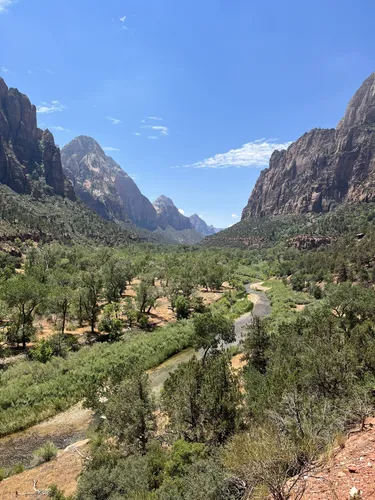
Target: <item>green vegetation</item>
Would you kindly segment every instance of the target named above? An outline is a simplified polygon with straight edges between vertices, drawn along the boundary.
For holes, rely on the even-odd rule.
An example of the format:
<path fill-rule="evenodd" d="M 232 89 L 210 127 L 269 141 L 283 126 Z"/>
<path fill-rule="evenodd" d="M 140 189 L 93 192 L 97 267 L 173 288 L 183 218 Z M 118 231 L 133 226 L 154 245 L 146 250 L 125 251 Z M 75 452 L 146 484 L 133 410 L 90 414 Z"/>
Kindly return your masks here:
<path fill-rule="evenodd" d="M 42 447 L 35 451 L 34 455 L 38 464 L 51 461 L 53 459 L 57 456 L 58 450 L 54 443 L 50 441 L 47 441 Z"/>

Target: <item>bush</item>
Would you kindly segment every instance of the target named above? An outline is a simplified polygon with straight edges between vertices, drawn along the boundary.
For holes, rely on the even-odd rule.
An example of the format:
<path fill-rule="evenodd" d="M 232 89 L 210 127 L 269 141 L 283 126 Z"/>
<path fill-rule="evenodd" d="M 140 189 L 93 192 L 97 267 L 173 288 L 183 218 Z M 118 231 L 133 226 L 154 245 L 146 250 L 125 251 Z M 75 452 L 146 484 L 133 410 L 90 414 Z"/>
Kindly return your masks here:
<path fill-rule="evenodd" d="M 34 456 L 39 464 L 46 462 L 48 462 L 55 458 L 57 456 L 58 450 L 54 443 L 50 441 L 48 441 L 40 448 L 34 453 Z"/>

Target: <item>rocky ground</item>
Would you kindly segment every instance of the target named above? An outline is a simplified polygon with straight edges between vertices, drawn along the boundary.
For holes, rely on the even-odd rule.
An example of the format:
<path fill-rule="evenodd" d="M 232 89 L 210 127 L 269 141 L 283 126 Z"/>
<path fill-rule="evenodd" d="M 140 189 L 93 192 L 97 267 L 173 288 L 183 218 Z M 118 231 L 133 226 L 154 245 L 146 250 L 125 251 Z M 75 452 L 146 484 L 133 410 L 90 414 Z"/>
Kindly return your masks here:
<path fill-rule="evenodd" d="M 375 500 L 375 418 L 370 418 L 366 420 L 364 430 L 352 431 L 347 439 L 342 445 L 334 450 L 333 457 L 315 471 L 305 477 L 303 484 L 305 491 L 302 498 L 305 500 L 346 500 L 353 497 L 357 500 Z M 358 497 L 350 496 L 351 490 L 353 496 L 355 491 L 358 491 Z"/>

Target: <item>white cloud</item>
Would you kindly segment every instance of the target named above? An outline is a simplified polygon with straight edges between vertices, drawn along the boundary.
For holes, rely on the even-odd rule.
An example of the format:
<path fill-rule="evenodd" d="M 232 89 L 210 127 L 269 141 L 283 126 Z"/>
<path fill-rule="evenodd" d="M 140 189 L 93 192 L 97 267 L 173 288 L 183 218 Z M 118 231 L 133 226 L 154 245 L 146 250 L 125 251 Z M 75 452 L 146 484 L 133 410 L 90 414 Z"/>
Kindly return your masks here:
<path fill-rule="evenodd" d="M 160 121 L 164 120 L 163 119 L 159 117 L 155 116 L 149 116 L 145 118 L 148 120 Z"/>
<path fill-rule="evenodd" d="M 41 114 L 49 114 L 55 112 L 60 112 L 66 109 L 66 106 L 62 104 L 58 101 L 54 100 L 49 104 L 45 102 L 42 102 L 40 106 L 37 106 L 37 112 Z"/>
<path fill-rule="evenodd" d="M 154 130 L 160 132 L 161 135 L 167 136 L 168 134 L 168 128 L 164 126 L 157 126 L 145 125 L 147 126 L 142 126 L 142 128 L 146 128 Z"/>
<path fill-rule="evenodd" d="M 7 8 L 11 6 L 14 2 L 14 0 L 0 0 L 0 13 L 3 13 L 7 11 Z"/>
<path fill-rule="evenodd" d="M 239 216 L 235 214 L 231 214 L 231 217 L 234 218 L 239 218 Z"/>
<path fill-rule="evenodd" d="M 102 148 L 104 151 L 111 152 L 116 151 L 120 151 L 120 149 L 118 148 L 107 146 L 106 146 Z"/>
<path fill-rule="evenodd" d="M 140 136 L 142 135 L 138 132 L 134 132 L 134 135 L 136 136 Z"/>
<path fill-rule="evenodd" d="M 159 139 L 158 138 L 157 136 L 148 136 L 148 139 L 155 140 Z"/>
<path fill-rule="evenodd" d="M 0 70 L 2 73 L 8 73 L 10 72 L 9 69 L 8 69 L 3 66 L 2 66 Z M 1 0 L 0 1 L 1 3 Z"/>
<path fill-rule="evenodd" d="M 107 116 L 106 119 L 112 122 L 113 125 L 117 125 L 121 123 L 121 120 L 118 119 L 113 117 Z"/>
<path fill-rule="evenodd" d="M 126 15 L 122 17 L 121 16 L 119 20 L 122 22 L 126 22 L 125 21 L 127 17 Z"/>
<path fill-rule="evenodd" d="M 185 211 L 183 209 L 179 208 L 178 210 L 180 214 L 185 215 Z"/>
<path fill-rule="evenodd" d="M 129 174 L 129 177 L 134 180 L 135 180 L 138 178 L 134 175 Z"/>
<path fill-rule="evenodd" d="M 267 139 L 263 138 L 255 141 L 244 144 L 241 148 L 231 150 L 225 153 L 220 153 L 213 156 L 189 165 L 183 165 L 184 167 L 199 168 L 212 168 L 217 169 L 233 167 L 242 168 L 246 168 L 253 167 L 257 168 L 267 166 L 272 153 L 276 150 L 280 150 L 287 149 L 292 142 L 279 143 L 276 139 Z"/>
<path fill-rule="evenodd" d="M 63 127 L 61 126 L 53 126 L 49 127 L 49 128 L 56 131 L 65 132 L 71 132 L 71 130 Z"/>

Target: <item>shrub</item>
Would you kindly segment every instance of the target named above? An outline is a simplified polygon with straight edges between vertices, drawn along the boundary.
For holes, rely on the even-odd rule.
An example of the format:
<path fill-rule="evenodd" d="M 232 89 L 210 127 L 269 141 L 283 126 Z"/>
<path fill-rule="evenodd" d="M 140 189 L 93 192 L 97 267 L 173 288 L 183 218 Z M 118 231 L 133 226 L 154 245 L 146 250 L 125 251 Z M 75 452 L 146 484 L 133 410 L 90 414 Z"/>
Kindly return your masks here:
<path fill-rule="evenodd" d="M 48 441 L 40 448 L 34 453 L 35 459 L 36 457 L 38 464 L 51 461 L 53 459 L 57 456 L 58 450 L 54 443 L 50 441 Z"/>

